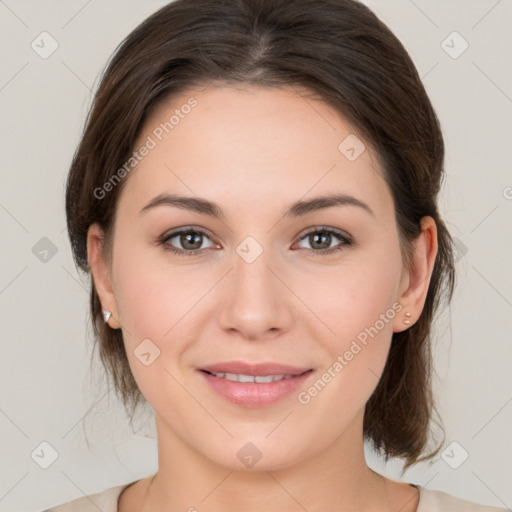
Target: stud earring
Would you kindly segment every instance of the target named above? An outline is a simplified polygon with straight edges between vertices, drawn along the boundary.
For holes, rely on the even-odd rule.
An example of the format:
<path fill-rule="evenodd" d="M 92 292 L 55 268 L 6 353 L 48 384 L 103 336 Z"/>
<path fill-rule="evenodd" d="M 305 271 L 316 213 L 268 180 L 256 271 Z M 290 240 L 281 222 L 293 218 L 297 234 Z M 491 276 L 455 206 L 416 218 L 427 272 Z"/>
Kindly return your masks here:
<path fill-rule="evenodd" d="M 103 315 L 105 323 L 108 323 L 108 321 L 112 315 L 112 314 L 109 310 L 103 309 Z"/>
<path fill-rule="evenodd" d="M 404 324 L 408 324 L 407 325 L 411 323 L 411 320 L 408 318 L 411 317 L 411 313 L 410 312 L 406 312 L 405 315 L 407 317 L 409 317 L 403 321 Z"/>

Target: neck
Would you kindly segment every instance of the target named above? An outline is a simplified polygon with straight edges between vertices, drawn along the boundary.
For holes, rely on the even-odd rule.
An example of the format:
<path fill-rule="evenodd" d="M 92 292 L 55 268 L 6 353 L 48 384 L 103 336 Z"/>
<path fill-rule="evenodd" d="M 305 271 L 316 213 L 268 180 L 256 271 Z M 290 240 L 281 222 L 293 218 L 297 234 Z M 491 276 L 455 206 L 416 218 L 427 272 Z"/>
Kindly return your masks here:
<path fill-rule="evenodd" d="M 141 511 L 163 512 L 167 510 L 180 510 L 208 512 L 234 512 L 242 509 L 248 512 L 261 512 L 271 510 L 296 512 L 300 508 L 309 512 L 324 512 L 330 510 L 364 510 L 368 512 L 392 510 L 396 503 L 389 491 L 389 481 L 369 468 L 365 459 L 362 435 L 362 412 L 343 434 L 332 444 L 310 457 L 300 459 L 284 468 L 270 468 L 258 463 L 249 470 L 234 469 L 219 465 L 188 446 L 156 416 L 158 443 L 159 469 L 152 481 Z"/>

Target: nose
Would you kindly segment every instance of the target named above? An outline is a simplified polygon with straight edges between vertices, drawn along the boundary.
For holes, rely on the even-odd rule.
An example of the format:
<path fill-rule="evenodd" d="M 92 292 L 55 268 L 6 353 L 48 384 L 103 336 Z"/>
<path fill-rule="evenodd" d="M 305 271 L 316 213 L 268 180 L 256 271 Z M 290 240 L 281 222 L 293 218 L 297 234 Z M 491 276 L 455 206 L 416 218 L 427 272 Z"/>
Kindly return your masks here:
<path fill-rule="evenodd" d="M 264 250 L 258 258 L 251 262 L 236 254 L 234 258 L 234 267 L 227 277 L 225 285 L 222 290 L 224 298 L 220 300 L 221 310 L 218 318 L 222 329 L 237 334 L 241 338 L 253 341 L 269 339 L 275 337 L 281 332 L 287 331 L 293 324 L 294 299 L 293 292 L 284 284 L 286 280 L 284 273 L 269 257 L 270 251 Z"/>

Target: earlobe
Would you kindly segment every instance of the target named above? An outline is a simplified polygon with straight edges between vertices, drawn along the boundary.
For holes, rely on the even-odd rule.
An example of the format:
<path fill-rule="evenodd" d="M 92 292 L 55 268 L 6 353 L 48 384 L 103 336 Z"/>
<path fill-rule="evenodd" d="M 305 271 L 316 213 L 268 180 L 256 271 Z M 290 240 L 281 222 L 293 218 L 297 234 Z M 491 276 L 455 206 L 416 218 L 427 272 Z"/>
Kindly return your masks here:
<path fill-rule="evenodd" d="M 438 249 L 437 234 L 437 228 L 434 220 L 431 216 L 426 216 L 421 219 L 421 225 L 422 231 L 418 238 L 413 242 L 413 253 L 411 257 L 411 267 L 402 278 L 406 284 L 398 300 L 402 304 L 404 313 L 397 316 L 394 327 L 394 332 L 400 332 L 412 326 L 420 316 L 424 306 Z"/>
<path fill-rule="evenodd" d="M 106 321 L 111 328 L 119 328 L 120 324 L 118 320 L 117 307 L 112 285 L 108 264 L 105 257 L 103 243 L 103 232 L 99 225 L 95 223 L 89 227 L 87 235 L 87 254 L 89 263 L 95 288 L 100 300 L 103 310 L 107 310 L 111 312 L 111 316 Z"/>

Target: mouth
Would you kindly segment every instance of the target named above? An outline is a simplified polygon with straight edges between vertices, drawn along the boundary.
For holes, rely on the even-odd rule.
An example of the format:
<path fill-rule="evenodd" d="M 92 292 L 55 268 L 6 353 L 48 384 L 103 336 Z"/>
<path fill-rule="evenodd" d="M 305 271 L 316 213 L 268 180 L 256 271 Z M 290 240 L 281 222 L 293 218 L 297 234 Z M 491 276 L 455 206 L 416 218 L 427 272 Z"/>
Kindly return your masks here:
<path fill-rule="evenodd" d="M 300 368 L 276 364 L 256 365 L 250 365 L 243 363 L 224 363 L 216 365 L 197 369 L 203 378 L 209 385 L 210 389 L 225 399 L 237 405 L 250 408 L 258 408 L 274 404 L 286 398 L 303 386 L 314 372 L 313 368 Z"/>
<path fill-rule="evenodd" d="M 273 375 L 294 376 L 299 375 L 311 369 L 307 367 L 299 367 L 275 362 L 263 363 L 250 363 L 242 361 L 226 361 L 220 363 L 204 366 L 198 369 L 214 374 L 230 374 L 252 376 L 266 376 Z"/>
<path fill-rule="evenodd" d="M 204 370 L 200 370 L 219 378 L 223 378 L 234 382 L 249 383 L 269 383 L 292 378 L 297 377 L 297 375 L 286 374 L 264 375 L 254 375 L 242 374 L 228 373 L 218 372 L 220 373 L 211 372 Z"/>

